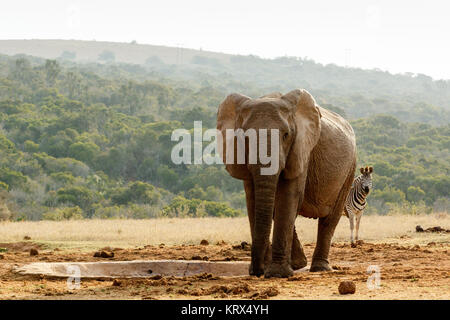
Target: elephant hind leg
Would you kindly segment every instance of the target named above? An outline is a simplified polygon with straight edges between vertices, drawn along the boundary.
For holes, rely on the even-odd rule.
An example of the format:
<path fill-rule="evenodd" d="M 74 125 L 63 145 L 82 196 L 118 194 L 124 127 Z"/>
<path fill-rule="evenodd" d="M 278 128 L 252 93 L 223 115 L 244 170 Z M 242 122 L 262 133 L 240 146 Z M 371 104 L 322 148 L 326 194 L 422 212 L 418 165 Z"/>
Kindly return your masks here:
<path fill-rule="evenodd" d="M 310 270 L 311 272 L 322 271 L 331 271 L 328 259 L 331 242 L 336 227 L 342 215 L 342 212 L 344 208 L 346 198 L 353 182 L 353 177 L 356 166 L 356 163 L 354 163 L 347 177 L 347 178 L 340 191 L 332 211 L 325 217 L 319 218 L 319 222 L 316 247 L 313 256 Z"/>
<path fill-rule="evenodd" d="M 302 268 L 306 266 L 307 264 L 307 259 L 305 255 L 302 247 L 297 235 L 296 230 L 294 225 L 294 231 L 292 244 L 291 257 L 291 266 L 293 270 L 297 270 Z"/>

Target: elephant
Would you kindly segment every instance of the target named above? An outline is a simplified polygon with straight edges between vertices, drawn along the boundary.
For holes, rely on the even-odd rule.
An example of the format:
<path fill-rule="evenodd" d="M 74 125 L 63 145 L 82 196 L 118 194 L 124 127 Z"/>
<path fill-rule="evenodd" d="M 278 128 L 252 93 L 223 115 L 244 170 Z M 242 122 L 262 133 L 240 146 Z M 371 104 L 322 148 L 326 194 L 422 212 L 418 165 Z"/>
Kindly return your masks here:
<path fill-rule="evenodd" d="M 355 135 L 350 124 L 338 114 L 318 106 L 310 93 L 303 89 L 296 89 L 284 95 L 278 92 L 266 95 L 255 99 L 236 93 L 228 95 L 219 107 L 217 115 L 217 132 L 221 137 L 219 153 L 222 157 L 227 172 L 233 177 L 243 181 L 252 242 L 251 251 L 250 275 L 269 277 L 288 277 L 293 275 L 293 271 L 306 266 L 307 260 L 295 229 L 295 220 L 298 215 L 318 220 L 317 240 L 310 268 L 310 272 L 323 271 L 331 271 L 328 258 L 332 237 L 343 211 L 344 202 L 352 184 L 356 165 L 356 146 Z M 257 137 L 258 141 L 262 138 L 260 129 L 272 130 L 277 129 L 279 133 L 278 140 L 268 141 L 267 144 L 278 143 L 278 170 L 272 174 L 262 174 L 262 168 L 269 166 L 258 160 L 255 164 L 249 161 L 249 147 L 245 146 L 245 162 L 227 161 L 227 147 L 226 130 L 253 129 L 258 132 Z M 273 226 L 272 246 L 269 240 L 273 221 Z"/>

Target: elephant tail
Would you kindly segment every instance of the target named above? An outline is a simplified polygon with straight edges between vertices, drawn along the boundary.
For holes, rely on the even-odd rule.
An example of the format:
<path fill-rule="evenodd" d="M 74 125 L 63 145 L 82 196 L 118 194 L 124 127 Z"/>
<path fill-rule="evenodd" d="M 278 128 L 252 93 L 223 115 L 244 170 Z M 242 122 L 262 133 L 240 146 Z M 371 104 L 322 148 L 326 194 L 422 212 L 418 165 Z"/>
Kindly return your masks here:
<path fill-rule="evenodd" d="M 343 209 L 342 215 L 348 217 L 348 213 L 346 208 L 344 205 L 344 211 Z"/>

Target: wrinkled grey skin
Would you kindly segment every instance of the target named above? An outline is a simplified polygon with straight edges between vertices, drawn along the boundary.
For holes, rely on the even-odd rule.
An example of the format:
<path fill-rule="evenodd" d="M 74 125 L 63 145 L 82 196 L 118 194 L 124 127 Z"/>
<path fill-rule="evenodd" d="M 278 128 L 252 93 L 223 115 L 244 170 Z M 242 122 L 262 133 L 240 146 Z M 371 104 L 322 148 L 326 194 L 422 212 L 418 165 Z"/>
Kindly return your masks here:
<path fill-rule="evenodd" d="M 328 260 L 330 244 L 336 226 L 342 214 L 345 199 L 352 184 L 356 161 L 356 146 L 354 133 L 349 123 L 337 114 L 317 106 L 312 96 L 305 90 L 294 90 L 284 95 L 277 93 L 254 99 L 238 94 L 229 95 L 221 104 L 218 112 L 217 127 L 225 137 L 225 129 L 278 129 L 280 150 L 279 157 L 279 171 L 273 175 L 261 175 L 261 164 L 226 164 L 226 168 L 230 175 L 244 181 L 252 241 L 250 275 L 270 277 L 290 277 L 294 270 L 306 266 L 307 261 L 296 233 L 294 223 L 297 215 L 319 219 L 317 242 L 313 256 L 310 271 L 331 271 Z M 273 220 L 274 224 L 272 246 L 269 239 Z M 226 147 L 224 138 L 223 160 L 226 160 Z"/>

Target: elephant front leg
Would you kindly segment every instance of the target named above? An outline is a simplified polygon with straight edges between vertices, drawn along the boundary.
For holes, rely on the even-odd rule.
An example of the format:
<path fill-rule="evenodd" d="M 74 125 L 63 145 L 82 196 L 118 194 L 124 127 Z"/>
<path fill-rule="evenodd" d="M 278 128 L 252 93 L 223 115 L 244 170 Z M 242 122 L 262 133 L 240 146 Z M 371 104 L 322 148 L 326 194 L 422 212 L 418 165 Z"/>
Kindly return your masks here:
<path fill-rule="evenodd" d="M 254 241 L 255 216 L 254 187 L 253 181 L 251 180 L 245 180 L 243 181 L 244 185 L 244 188 L 246 196 L 246 201 L 248 217 L 249 221 L 250 231 L 252 242 Z M 253 266 L 251 262 L 249 268 L 249 274 L 254 276 L 253 271 Z"/>
<path fill-rule="evenodd" d="M 249 223 L 250 227 L 250 231 L 252 242 L 254 241 L 254 237 L 255 231 L 254 232 L 255 224 L 255 213 L 254 190 L 254 185 L 252 180 L 244 180 L 244 188 L 246 196 L 247 211 L 248 215 Z M 264 261 L 264 265 L 269 265 L 271 261 L 272 255 L 272 251 L 270 243 L 266 249 Z M 253 272 L 253 265 L 254 264 L 250 263 L 249 268 L 249 275 L 255 275 Z"/>
<path fill-rule="evenodd" d="M 296 183 L 290 180 L 285 180 L 280 183 L 277 192 L 275 204 L 275 210 L 273 236 L 272 247 L 272 261 L 265 270 L 265 277 L 288 277 L 293 275 L 293 270 L 291 266 L 291 252 L 294 235 L 294 226 L 298 205 L 298 192 L 295 188 Z"/>

